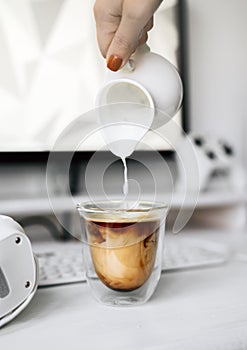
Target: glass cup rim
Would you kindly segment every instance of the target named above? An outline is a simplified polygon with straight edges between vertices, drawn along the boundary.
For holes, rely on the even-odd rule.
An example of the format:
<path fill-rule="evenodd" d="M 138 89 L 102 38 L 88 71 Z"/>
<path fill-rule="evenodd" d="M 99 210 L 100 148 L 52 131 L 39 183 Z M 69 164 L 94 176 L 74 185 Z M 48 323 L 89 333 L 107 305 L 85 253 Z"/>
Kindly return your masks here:
<path fill-rule="evenodd" d="M 92 222 L 95 227 L 101 227 L 103 222 L 109 229 L 107 235 L 112 229 L 114 232 L 114 238 L 121 237 L 126 230 L 130 232 L 132 231 L 136 225 L 143 224 L 152 223 L 152 231 L 158 229 L 165 223 L 168 210 L 168 206 L 161 202 L 149 201 L 138 201 L 139 208 L 120 208 L 124 204 L 122 200 L 103 201 L 97 200 L 99 201 L 86 201 L 77 205 L 77 207 L 79 214 L 87 223 Z M 130 246 L 140 242 L 149 236 L 150 232 L 145 230 L 143 231 L 142 235 L 139 235 L 128 244 L 119 244 L 118 240 L 114 240 L 114 244 L 106 239 L 107 245 L 99 248 L 98 243 L 89 242 L 87 234 L 84 226 L 83 232 L 86 233 L 85 242 L 91 246 L 96 246 L 97 248 L 110 249 L 122 248 L 124 246 Z M 137 203 L 134 201 L 125 201 L 128 203 Z M 121 225 L 122 222 L 124 225 L 124 229 Z M 116 241 L 118 245 L 115 245 Z"/>
<path fill-rule="evenodd" d="M 142 204 L 143 206 L 146 205 L 146 207 L 128 208 L 122 208 L 117 207 L 117 204 L 121 205 L 124 203 L 122 200 L 118 200 L 104 201 L 99 200 L 97 201 L 87 201 L 78 203 L 76 207 L 80 211 L 82 211 L 89 214 L 92 213 L 96 214 L 116 212 L 120 214 L 121 213 L 147 213 L 151 211 L 161 210 L 168 209 L 168 205 L 162 202 L 150 201 L 148 201 L 142 200 L 138 202 L 138 205 Z M 101 207 L 101 206 L 109 204 L 109 207 Z M 127 201 L 127 203 L 136 203 L 133 201 Z M 115 203 L 116 207 L 110 207 L 110 205 L 114 205 Z"/>

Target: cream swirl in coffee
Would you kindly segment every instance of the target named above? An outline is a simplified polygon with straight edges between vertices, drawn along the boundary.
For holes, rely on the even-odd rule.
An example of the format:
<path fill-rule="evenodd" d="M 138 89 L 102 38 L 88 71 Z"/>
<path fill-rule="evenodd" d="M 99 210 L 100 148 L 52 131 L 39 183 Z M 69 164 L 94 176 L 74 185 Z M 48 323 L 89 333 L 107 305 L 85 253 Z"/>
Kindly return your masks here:
<path fill-rule="evenodd" d="M 152 272 L 156 255 L 158 235 L 159 220 L 153 220 L 149 219 L 136 222 L 124 220 L 119 221 L 105 221 L 101 219 L 100 221 L 87 221 L 86 226 L 88 234 L 92 258 L 96 273 L 102 282 L 111 289 L 117 290 L 128 291 L 136 289 L 142 286 L 148 279 Z"/>

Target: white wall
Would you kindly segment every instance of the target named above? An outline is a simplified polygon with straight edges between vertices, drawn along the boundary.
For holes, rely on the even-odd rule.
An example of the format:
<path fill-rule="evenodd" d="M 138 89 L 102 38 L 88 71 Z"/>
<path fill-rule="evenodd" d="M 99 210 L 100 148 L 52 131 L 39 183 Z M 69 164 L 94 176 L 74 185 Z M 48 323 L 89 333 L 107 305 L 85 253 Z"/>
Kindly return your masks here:
<path fill-rule="evenodd" d="M 192 130 L 198 132 L 209 132 L 218 135 L 228 137 L 230 141 L 234 144 L 241 159 L 245 159 L 247 165 L 247 154 L 244 150 L 247 144 L 246 137 L 247 129 L 247 125 L 244 121 L 247 117 L 247 21 L 246 17 L 247 13 L 247 0 L 187 0 L 189 27 L 189 41 L 188 45 L 190 62 L 189 73 L 190 82 L 191 124 Z"/>

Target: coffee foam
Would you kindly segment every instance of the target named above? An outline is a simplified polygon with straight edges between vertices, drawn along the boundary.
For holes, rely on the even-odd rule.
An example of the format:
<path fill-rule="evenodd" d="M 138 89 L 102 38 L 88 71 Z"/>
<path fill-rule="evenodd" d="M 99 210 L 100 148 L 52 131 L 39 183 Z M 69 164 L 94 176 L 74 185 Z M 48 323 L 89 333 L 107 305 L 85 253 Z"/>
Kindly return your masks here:
<path fill-rule="evenodd" d="M 102 223 L 128 223 L 133 224 L 137 222 L 146 222 L 157 221 L 160 219 L 158 215 L 152 214 L 147 213 L 142 215 L 140 214 L 135 213 L 127 212 L 126 213 L 106 214 L 97 213 L 92 215 L 90 215 L 90 219 L 87 219 L 87 221 L 91 221 L 97 223 L 97 222 Z"/>

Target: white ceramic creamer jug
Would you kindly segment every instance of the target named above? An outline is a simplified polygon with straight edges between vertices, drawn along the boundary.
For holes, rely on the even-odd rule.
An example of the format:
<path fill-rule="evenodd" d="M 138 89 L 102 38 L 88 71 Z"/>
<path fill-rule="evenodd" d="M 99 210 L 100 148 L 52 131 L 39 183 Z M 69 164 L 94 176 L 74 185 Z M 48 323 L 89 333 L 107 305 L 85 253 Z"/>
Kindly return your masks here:
<path fill-rule="evenodd" d="M 99 91 L 96 97 L 96 107 L 106 106 L 99 109 L 99 120 L 103 127 L 102 134 L 110 150 L 116 155 L 122 158 L 129 156 L 134 150 L 137 144 L 153 124 L 156 111 L 160 111 L 171 118 L 176 114 L 181 105 L 183 93 L 182 81 L 175 67 L 165 58 L 155 53 L 152 53 L 147 45 L 143 45 L 133 54 L 126 65 L 120 70 L 116 72 L 108 71 L 105 82 Z M 164 125 L 168 119 L 164 118 Z"/>
<path fill-rule="evenodd" d="M 105 82 L 98 93 L 96 100 L 96 105 L 100 106 L 112 103 L 125 102 L 142 103 L 149 106 L 164 112 L 171 117 L 175 116 L 181 105 L 183 94 L 183 90 L 181 78 L 176 69 L 170 62 L 161 55 L 151 52 L 147 45 L 143 45 L 132 55 L 128 63 L 120 70 L 116 72 L 108 71 Z"/>

